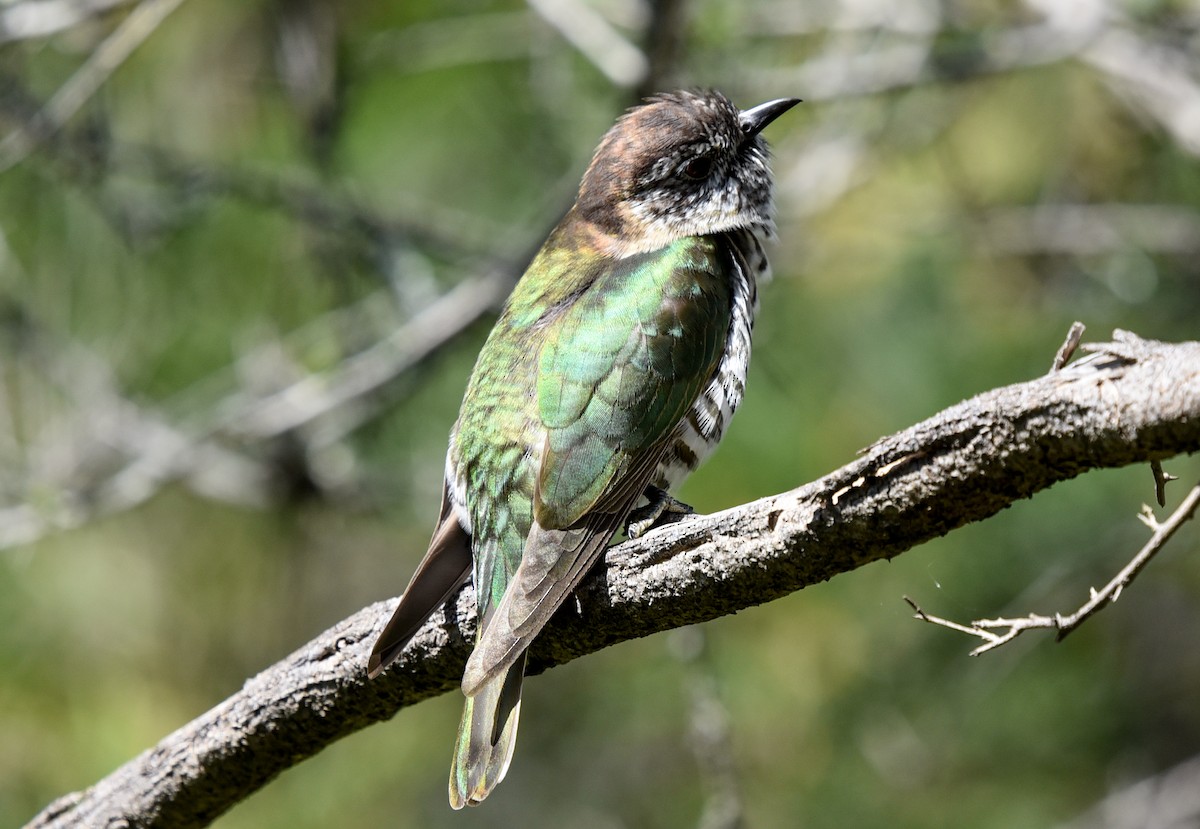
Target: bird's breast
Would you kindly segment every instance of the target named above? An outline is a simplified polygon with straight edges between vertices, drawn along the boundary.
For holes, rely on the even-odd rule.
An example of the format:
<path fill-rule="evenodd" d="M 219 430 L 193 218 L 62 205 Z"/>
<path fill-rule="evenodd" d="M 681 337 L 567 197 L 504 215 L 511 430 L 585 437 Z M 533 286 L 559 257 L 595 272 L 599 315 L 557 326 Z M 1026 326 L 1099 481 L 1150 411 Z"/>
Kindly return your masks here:
<path fill-rule="evenodd" d="M 713 376 L 676 428 L 675 437 L 659 464 L 654 483 L 658 487 L 669 490 L 677 486 L 708 457 L 720 441 L 734 413 L 743 400 L 751 350 L 751 335 L 757 307 L 757 283 L 769 279 L 769 265 L 763 250 L 760 235 L 752 230 L 741 230 L 725 234 L 726 253 L 733 264 L 729 267 L 732 309 L 722 357 Z"/>

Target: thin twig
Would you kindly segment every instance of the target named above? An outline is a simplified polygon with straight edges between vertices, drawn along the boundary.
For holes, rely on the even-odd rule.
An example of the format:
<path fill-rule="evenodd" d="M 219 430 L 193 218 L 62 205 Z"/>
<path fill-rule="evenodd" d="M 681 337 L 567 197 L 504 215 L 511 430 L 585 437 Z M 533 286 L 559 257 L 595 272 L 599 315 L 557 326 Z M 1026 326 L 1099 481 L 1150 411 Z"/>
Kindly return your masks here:
<path fill-rule="evenodd" d="M 1148 505 L 1143 508 L 1138 518 L 1152 530 L 1152 536 L 1127 565 L 1101 590 L 1091 589 L 1089 600 L 1068 616 L 1058 613 L 1053 616 L 1033 614 L 1018 618 L 980 619 L 966 625 L 925 613 L 912 598 L 905 596 L 905 601 L 916 611 L 914 618 L 984 639 L 984 644 L 971 651 L 972 656 L 979 655 L 1007 643 L 1028 629 L 1053 629 L 1057 631 L 1056 641 L 1060 641 L 1089 618 L 1119 598 L 1120 594 L 1137 576 L 1163 547 L 1183 523 L 1192 518 L 1200 504 L 1200 484 L 1197 484 L 1166 521 L 1158 523 Z"/>

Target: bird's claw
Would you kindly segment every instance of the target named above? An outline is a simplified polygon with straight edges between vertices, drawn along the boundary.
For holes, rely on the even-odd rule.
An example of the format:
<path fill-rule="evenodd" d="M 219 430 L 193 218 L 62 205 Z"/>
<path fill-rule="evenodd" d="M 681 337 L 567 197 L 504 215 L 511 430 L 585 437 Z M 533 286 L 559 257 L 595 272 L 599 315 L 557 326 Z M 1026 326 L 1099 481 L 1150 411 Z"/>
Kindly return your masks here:
<path fill-rule="evenodd" d="M 695 512 L 692 507 L 674 498 L 660 488 L 648 485 L 644 493 L 648 503 L 631 511 L 626 520 L 625 531 L 627 538 L 635 539 L 640 537 L 650 530 L 676 521 Z"/>

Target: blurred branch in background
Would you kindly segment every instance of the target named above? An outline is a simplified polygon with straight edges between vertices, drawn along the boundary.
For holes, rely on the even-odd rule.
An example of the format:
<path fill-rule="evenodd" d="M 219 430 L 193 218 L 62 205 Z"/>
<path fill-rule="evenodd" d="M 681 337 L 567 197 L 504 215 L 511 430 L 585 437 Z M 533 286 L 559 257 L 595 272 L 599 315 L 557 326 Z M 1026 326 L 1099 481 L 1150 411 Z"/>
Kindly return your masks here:
<path fill-rule="evenodd" d="M 603 565 L 577 590 L 578 614 L 558 614 L 530 649 L 530 673 L 537 673 L 621 641 L 708 620 L 772 600 L 876 560 L 893 557 L 926 540 L 994 515 L 1012 503 L 1089 469 L 1151 461 L 1200 450 L 1200 341 L 1165 345 L 1118 331 L 1114 343 L 1087 345 L 1090 356 L 1038 380 L 986 392 L 871 446 L 861 458 L 811 484 L 719 513 L 686 519 L 610 549 Z M 58 800 L 30 822 L 29 828 L 119 824 L 180 829 L 203 826 L 284 770 L 347 734 L 394 715 L 397 710 L 456 687 L 474 635 L 474 599 L 469 585 L 426 623 L 394 666 L 368 686 L 365 658 L 387 614 L 384 602 L 365 608 L 246 683 L 242 690 L 92 787 Z M 714 825 L 728 825 L 738 810 L 735 793 L 710 804 Z"/>
<path fill-rule="evenodd" d="M 446 374 L 446 399 L 461 394 L 475 321 L 490 315 L 570 197 L 594 140 L 627 102 L 667 87 L 715 84 L 742 102 L 794 94 L 807 100 L 800 126 L 774 134 L 781 239 L 760 325 L 756 372 L 782 362 L 775 412 L 756 421 L 753 397 L 740 417 L 742 435 L 800 423 L 794 434 L 722 452 L 718 504 L 781 488 L 797 458 L 828 470 L 844 448 L 897 428 L 886 412 L 927 412 L 978 387 L 980 376 L 1023 376 L 1032 334 L 1075 318 L 1191 340 L 1200 299 L 1200 198 L 1192 171 L 1200 148 L 1200 9 L 1195 2 L 843 0 L 688 3 L 684 0 L 498 0 L 474 5 L 271 0 L 242 4 L 183 4 L 178 0 L 13 0 L 0 8 L 0 548 L 45 551 L 60 530 L 73 556 L 7 555 L 3 562 L 23 570 L 6 583 L 54 608 L 40 624 L 21 616 L 26 598 L 0 593 L 16 643 L 0 638 L 0 674 L 6 677 L 0 780 L 37 781 L 0 787 L 0 824 L 97 775 L 87 758 L 109 769 L 144 744 L 98 693 L 74 689 L 61 666 L 110 681 L 126 708 L 129 678 L 146 672 L 78 635 L 88 604 L 33 579 L 32 569 L 111 567 L 121 544 L 94 550 L 89 527 L 141 506 L 162 583 L 202 569 L 164 539 L 186 523 L 170 502 L 151 520 L 156 496 L 178 483 L 209 513 L 209 499 L 251 508 L 271 529 L 323 526 L 310 507 L 327 509 L 340 547 L 318 568 L 292 536 L 250 558 L 291 570 L 256 589 L 248 572 L 226 574 L 254 597 L 253 622 L 198 602 L 193 637 L 227 657 L 231 642 L 266 642 L 223 671 L 150 652 L 144 664 L 162 666 L 162 716 L 174 724 L 322 625 L 364 602 L 359 592 L 326 584 L 332 569 L 364 572 L 378 596 L 377 563 L 345 561 L 346 529 L 388 515 L 380 546 L 393 556 L 416 517 L 408 509 L 434 490 L 444 444 L 409 436 L 431 416 L 404 410 Z M 777 749 L 750 772 L 721 727 L 726 713 L 737 726 L 740 677 L 717 672 L 721 641 L 713 635 L 713 658 L 682 662 L 697 695 L 680 702 L 706 793 L 701 822 L 772 826 L 767 807 L 794 825 L 804 807 L 846 826 L 871 824 L 826 808 L 843 787 L 857 735 L 799 751 L 826 775 L 780 777 Z M 358 687 L 359 641 L 321 639 L 318 680 L 357 696 L 322 702 L 282 685 L 300 716 L 320 710 L 310 734 L 294 733 L 304 755 L 368 706 L 376 718 L 391 716 L 401 696 Z M 962 824 L 963 818 L 919 813 L 906 825 L 894 804 L 964 803 L 979 793 L 928 784 L 919 797 L 871 786 L 889 826 Z M 1193 753 L 1177 716 L 1154 745 L 1160 767 Z M 428 694 L 454 686 L 463 647 L 427 664 Z M 271 617 L 272 591 L 307 579 L 319 583 L 320 608 L 280 589 L 291 616 Z M 1103 780 L 1120 762 L 1095 751 L 1090 766 L 1055 778 Z M 786 724 L 752 697 L 774 736 L 810 716 L 787 699 Z M 698 771 L 686 761 L 685 795 L 638 780 L 662 802 L 686 803 Z M 883 480 L 842 480 L 832 511 Z M 929 460 L 910 446 L 889 454 L 896 475 Z M 678 826 L 657 813 L 631 813 L 608 823 Z M 42 702 L 49 682 L 78 707 L 67 715 Z M 279 824 L 323 820 L 302 797 Z M 187 616 L 178 614 L 111 625 L 156 631 Z M 216 526 L 198 559 L 215 559 L 230 539 Z M 380 608 L 355 616 L 354 636 L 368 641 Z M 1196 697 L 1175 654 L 1169 670 L 1180 696 Z M 545 644 L 544 665 L 591 646 Z M 946 748 L 945 782 L 972 764 Z M 737 544 L 721 528 L 708 548 L 723 556 Z M 1079 806 L 1058 788 L 1043 809 Z M 830 683 L 829 708 L 855 696 Z M 84 721 L 108 728 L 104 740 L 82 733 Z M 1072 750 L 1079 737 L 1048 715 Z M 248 632 L 276 627 L 286 644 Z M 265 774 L 294 757 L 288 744 Z M 172 681 L 198 696 L 180 704 Z M 450 637 L 470 635 L 465 615 Z M 632 797 L 611 795 L 614 814 Z"/>
<path fill-rule="evenodd" d="M 1200 211 L 1176 205 L 1127 205 L 1111 203 L 1100 205 L 1041 204 L 1026 208 L 1009 208 L 992 211 L 985 215 L 982 227 L 983 237 L 997 252 L 1009 255 L 1028 256 L 1052 254 L 1087 257 L 1136 248 L 1155 254 L 1188 255 L 1200 254 Z"/>
<path fill-rule="evenodd" d="M 631 43 L 600 14 L 581 0 L 528 0 L 529 7 L 574 46 L 606 77 L 617 87 L 634 87 L 645 79 L 650 68 L 643 52 Z"/>
<path fill-rule="evenodd" d="M 24 349 L 70 403 L 70 413 L 58 422 L 47 423 L 29 443 L 16 481 L 5 481 L 1 490 L 17 495 L 21 503 L 0 510 L 0 548 L 32 543 L 47 532 L 77 527 L 97 518 L 140 505 L 170 482 L 185 481 L 199 494 L 238 503 L 261 504 L 270 499 L 272 469 L 235 446 L 263 447 L 289 435 L 302 435 L 302 452 L 307 468 L 321 470 L 320 458 L 379 408 L 375 399 L 391 382 L 445 345 L 504 299 L 515 277 L 515 267 L 463 282 L 389 335 L 322 374 L 305 374 L 277 389 L 279 378 L 298 373 L 295 364 L 280 365 L 283 348 L 276 355 L 250 355 L 242 362 L 254 368 L 246 374 L 246 387 L 208 407 L 204 419 L 173 427 L 161 413 L 133 403 L 117 389 L 112 369 L 83 346 L 64 348 L 63 342 L 41 343 L 42 337 L 27 336 Z M 349 485 L 344 475 L 319 475 L 312 476 L 320 488 L 332 490 Z M 42 504 L 25 494 L 31 491 L 55 492 L 52 502 Z"/>
<path fill-rule="evenodd" d="M 687 720 L 689 742 L 699 770 L 702 788 L 705 794 L 704 807 L 697 825 L 698 829 L 736 829 L 745 825 L 746 819 L 734 756 L 729 725 L 729 712 L 723 699 L 719 681 L 708 654 L 707 634 L 702 626 L 694 625 L 673 630 L 669 645 L 671 654 L 685 666 L 684 681 L 684 695 L 689 704 Z"/>
<path fill-rule="evenodd" d="M 0 44 L 23 40 L 44 38 L 75 27 L 119 6 L 129 4 L 134 0 L 17 0 L 0 9 Z"/>
<path fill-rule="evenodd" d="M 11 506 L 0 505 L 0 549 L 30 544 L 51 532 L 78 527 L 92 520 L 135 507 L 156 494 L 164 484 L 181 479 L 209 497 L 241 503 L 261 504 L 266 496 L 267 470 L 261 463 L 232 448 L 179 431 L 162 413 L 134 403 L 119 390 L 113 371 L 95 352 L 78 344 L 68 348 L 58 339 L 45 349 L 37 330 L 26 330 L 23 355 L 54 391 L 66 400 L 69 414 L 39 424 L 36 434 L 27 435 L 18 463 L 5 463 L 0 486 Z"/>
<path fill-rule="evenodd" d="M 142 0 L 125 19 L 91 54 L 87 60 L 49 100 L 34 118 L 19 126 L 0 141 L 0 174 L 17 164 L 40 143 L 51 137 L 66 124 L 109 77 L 158 27 L 184 0 Z M 50 11 L 34 9 L 32 16 Z M 42 27 L 53 30 L 53 26 Z"/>
<path fill-rule="evenodd" d="M 1182 829 L 1200 824 L 1200 754 L 1162 772 L 1112 792 L 1093 808 L 1073 821 L 1060 825 L 1056 829 L 1148 829 L 1152 827 L 1178 827 Z"/>

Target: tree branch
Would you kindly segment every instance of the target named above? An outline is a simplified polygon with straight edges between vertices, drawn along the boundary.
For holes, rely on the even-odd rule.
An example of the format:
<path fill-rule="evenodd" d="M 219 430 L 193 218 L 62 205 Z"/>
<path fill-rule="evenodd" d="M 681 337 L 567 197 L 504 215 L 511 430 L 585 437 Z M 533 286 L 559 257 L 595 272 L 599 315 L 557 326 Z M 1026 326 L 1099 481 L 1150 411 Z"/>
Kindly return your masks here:
<path fill-rule="evenodd" d="M 617 546 L 536 641 L 529 655 L 533 674 L 621 641 L 719 617 L 780 597 L 872 561 L 893 556 L 969 522 L 984 520 L 1017 500 L 1090 469 L 1144 463 L 1200 450 L 1200 343 L 1164 344 L 1117 331 L 1112 343 L 1084 347 L 1093 354 L 1047 376 L 981 394 L 868 448 L 856 461 L 811 484 L 712 515 L 694 517 Z M 58 800 L 33 819 L 29 827 L 105 826 L 150 827 L 201 827 L 289 767 L 336 740 L 419 701 L 456 688 L 474 634 L 473 594 L 466 587 L 444 611 L 435 615 L 382 679 L 366 683 L 365 658 L 393 603 L 379 602 L 351 616 L 245 684 L 242 690 L 86 790 Z"/>

